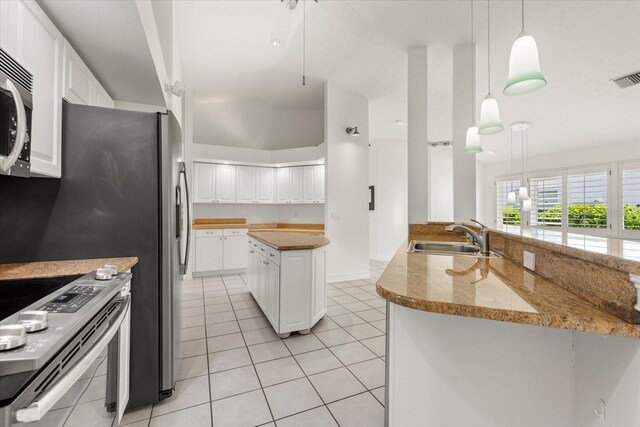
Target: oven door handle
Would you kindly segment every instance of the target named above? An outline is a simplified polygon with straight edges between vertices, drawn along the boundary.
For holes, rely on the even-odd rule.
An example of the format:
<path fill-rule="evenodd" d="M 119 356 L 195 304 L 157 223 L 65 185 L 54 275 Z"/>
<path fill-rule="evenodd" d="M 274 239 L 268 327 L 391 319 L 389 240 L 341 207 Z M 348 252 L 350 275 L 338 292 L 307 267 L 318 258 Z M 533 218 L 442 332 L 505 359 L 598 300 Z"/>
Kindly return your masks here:
<path fill-rule="evenodd" d="M 15 417 L 16 421 L 21 422 L 33 422 L 41 420 L 44 416 L 56 403 L 78 380 L 98 357 L 117 333 L 129 310 L 130 304 L 130 296 L 125 296 L 120 312 L 114 322 L 99 340 L 75 366 L 51 388 L 44 393 L 38 400 L 32 403 L 28 407 L 15 411 Z"/>
<path fill-rule="evenodd" d="M 11 151 L 7 157 L 0 156 L 0 166 L 3 172 L 8 172 L 10 168 L 14 165 L 18 158 L 28 137 L 26 130 L 26 112 L 22 98 L 18 90 L 11 80 L 7 79 L 6 82 L 6 87 L 11 93 L 15 102 L 17 115 L 16 132 L 16 136 L 14 145 Z"/>

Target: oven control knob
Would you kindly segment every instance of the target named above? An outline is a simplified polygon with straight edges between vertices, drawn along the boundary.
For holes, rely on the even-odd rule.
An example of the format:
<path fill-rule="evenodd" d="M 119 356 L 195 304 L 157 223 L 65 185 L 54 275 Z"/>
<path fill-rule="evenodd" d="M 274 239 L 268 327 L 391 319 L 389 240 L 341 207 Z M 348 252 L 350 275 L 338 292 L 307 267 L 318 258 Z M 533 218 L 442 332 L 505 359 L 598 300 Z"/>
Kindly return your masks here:
<path fill-rule="evenodd" d="M 39 311 L 35 310 L 33 311 L 26 311 L 18 313 L 18 324 L 23 325 L 27 333 L 40 331 L 48 327 L 48 311 Z"/>
<path fill-rule="evenodd" d="M 111 265 L 107 264 L 109 265 L 105 265 L 101 268 L 108 270 L 110 270 L 112 275 L 114 276 L 118 274 L 118 269 L 117 265 Z"/>
<path fill-rule="evenodd" d="M 101 268 L 96 271 L 95 278 L 96 280 L 105 281 L 111 280 L 113 278 L 112 271 L 113 270 Z"/>
<path fill-rule="evenodd" d="M 24 326 L 16 324 L 8 325 L 0 326 L 0 350 L 10 350 L 21 346 L 26 343 L 26 331 Z"/>

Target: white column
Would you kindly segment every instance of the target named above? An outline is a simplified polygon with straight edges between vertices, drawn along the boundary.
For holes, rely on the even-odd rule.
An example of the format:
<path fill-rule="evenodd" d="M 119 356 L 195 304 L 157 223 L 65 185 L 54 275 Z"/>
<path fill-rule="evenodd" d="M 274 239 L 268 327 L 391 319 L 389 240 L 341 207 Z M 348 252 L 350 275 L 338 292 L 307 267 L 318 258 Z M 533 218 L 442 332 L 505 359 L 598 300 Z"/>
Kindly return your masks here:
<path fill-rule="evenodd" d="M 408 214 L 409 224 L 425 224 L 428 219 L 428 179 L 429 175 L 428 164 L 428 132 L 427 113 L 428 109 L 427 90 L 427 81 L 428 49 L 425 45 L 408 48 L 408 179 Z"/>
<path fill-rule="evenodd" d="M 472 94 L 472 79 L 474 75 L 473 64 L 475 60 L 475 44 L 470 44 L 453 46 L 453 92 L 452 115 L 453 121 L 452 125 L 453 143 L 453 179 L 454 201 L 454 221 L 463 222 L 476 217 L 476 154 L 466 153 L 464 151 L 467 130 L 472 121 L 472 106 L 474 102 Z"/>

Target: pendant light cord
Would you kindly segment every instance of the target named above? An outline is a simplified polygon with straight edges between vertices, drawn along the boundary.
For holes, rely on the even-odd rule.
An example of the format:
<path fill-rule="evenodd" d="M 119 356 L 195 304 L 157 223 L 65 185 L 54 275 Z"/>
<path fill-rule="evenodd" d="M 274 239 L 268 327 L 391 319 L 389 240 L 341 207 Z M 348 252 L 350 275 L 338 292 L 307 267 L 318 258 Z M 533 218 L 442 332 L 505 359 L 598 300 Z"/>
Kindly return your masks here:
<path fill-rule="evenodd" d="M 524 125 L 521 130 L 522 131 L 521 140 L 521 146 L 522 160 L 521 158 L 522 164 L 522 171 L 521 169 L 522 177 L 522 182 L 521 186 L 525 186 L 525 157 L 524 136 Z"/>
<path fill-rule="evenodd" d="M 524 32 L 525 25 L 524 16 L 524 0 L 521 1 L 522 19 L 522 32 Z"/>
<path fill-rule="evenodd" d="M 487 32 L 488 56 L 487 62 L 488 66 L 488 93 L 490 96 L 491 92 L 491 83 L 490 62 L 490 57 L 491 59 L 490 50 L 490 0 L 487 0 L 488 20 Z"/>
<path fill-rule="evenodd" d="M 303 68 L 302 85 L 305 86 L 306 84 L 306 0 L 303 0 L 303 65 L 302 63 Z"/>
<path fill-rule="evenodd" d="M 472 83 L 472 98 L 471 96 L 472 102 L 471 115 L 472 117 L 471 122 L 472 126 L 475 126 L 476 120 L 475 114 L 476 102 L 475 98 L 476 94 L 475 83 L 475 75 L 476 65 L 475 60 L 476 60 L 475 56 L 474 33 L 474 9 L 473 0 L 470 0 L 471 10 L 471 45 L 472 67 L 471 77 Z"/>

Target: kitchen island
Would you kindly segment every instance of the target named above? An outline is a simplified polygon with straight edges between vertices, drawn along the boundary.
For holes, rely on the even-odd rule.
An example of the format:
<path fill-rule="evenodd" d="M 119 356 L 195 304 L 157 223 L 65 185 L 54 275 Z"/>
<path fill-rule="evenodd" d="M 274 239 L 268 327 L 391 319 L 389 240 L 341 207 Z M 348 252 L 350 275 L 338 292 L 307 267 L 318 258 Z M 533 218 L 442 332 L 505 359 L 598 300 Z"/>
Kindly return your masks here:
<path fill-rule="evenodd" d="M 377 284 L 377 292 L 387 300 L 387 417 L 389 426 L 421 426 L 454 427 L 470 425 L 477 427 L 582 427 L 608 425 L 619 427 L 637 426 L 640 418 L 636 410 L 640 399 L 640 326 L 624 320 L 503 256 L 485 258 L 472 256 L 406 253 L 410 240 L 461 240 L 453 236 L 412 234 L 400 247 Z"/>
<path fill-rule="evenodd" d="M 248 237 L 249 266 L 248 271 L 248 287 L 260 307 L 276 332 L 282 338 L 286 338 L 294 331 L 305 335 L 326 313 L 326 246 L 330 242 L 324 236 L 289 232 L 249 232 Z"/>

